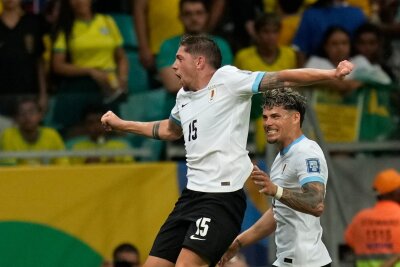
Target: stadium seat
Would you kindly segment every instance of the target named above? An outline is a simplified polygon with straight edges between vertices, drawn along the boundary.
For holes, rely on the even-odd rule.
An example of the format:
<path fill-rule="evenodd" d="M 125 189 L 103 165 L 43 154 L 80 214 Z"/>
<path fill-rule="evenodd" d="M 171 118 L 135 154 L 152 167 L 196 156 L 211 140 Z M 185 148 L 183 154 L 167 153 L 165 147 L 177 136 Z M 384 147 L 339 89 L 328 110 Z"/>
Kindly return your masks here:
<path fill-rule="evenodd" d="M 127 51 L 127 55 L 129 67 L 128 80 L 128 88 L 129 94 L 136 94 L 136 93 L 149 90 L 150 87 L 148 74 L 146 70 L 144 69 L 139 61 L 139 56 L 137 52 L 133 51 Z"/>
<path fill-rule="evenodd" d="M 162 89 L 157 89 L 144 92 L 140 92 L 129 96 L 126 102 L 121 105 L 120 110 L 121 117 L 127 120 L 142 121 L 155 121 L 168 118 L 169 114 L 165 107 L 166 91 Z M 143 148 L 148 147 L 151 151 L 151 156 L 140 158 L 137 160 L 148 161 L 155 161 L 160 160 L 165 147 L 165 143 L 166 142 L 131 134 L 128 137 L 133 147 L 138 148 Z"/>
<path fill-rule="evenodd" d="M 113 18 L 117 25 L 120 31 L 124 41 L 123 48 L 128 51 L 131 50 L 137 50 L 138 46 L 138 43 L 136 34 L 134 26 L 134 21 L 131 15 L 126 14 L 110 13 L 112 14 L 108 14 Z"/>

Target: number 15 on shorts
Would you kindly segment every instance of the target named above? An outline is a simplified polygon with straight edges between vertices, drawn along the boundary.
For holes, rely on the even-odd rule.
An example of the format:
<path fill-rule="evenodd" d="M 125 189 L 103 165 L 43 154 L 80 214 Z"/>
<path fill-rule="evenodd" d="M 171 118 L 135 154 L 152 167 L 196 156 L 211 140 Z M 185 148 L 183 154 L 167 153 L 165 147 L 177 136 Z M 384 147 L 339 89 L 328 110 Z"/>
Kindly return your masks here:
<path fill-rule="evenodd" d="M 195 234 L 190 236 L 190 239 L 201 240 L 205 240 L 205 238 L 204 238 L 207 234 L 209 227 L 208 223 L 212 220 L 210 218 L 202 217 L 197 220 L 196 223 L 197 230 L 196 230 Z"/>

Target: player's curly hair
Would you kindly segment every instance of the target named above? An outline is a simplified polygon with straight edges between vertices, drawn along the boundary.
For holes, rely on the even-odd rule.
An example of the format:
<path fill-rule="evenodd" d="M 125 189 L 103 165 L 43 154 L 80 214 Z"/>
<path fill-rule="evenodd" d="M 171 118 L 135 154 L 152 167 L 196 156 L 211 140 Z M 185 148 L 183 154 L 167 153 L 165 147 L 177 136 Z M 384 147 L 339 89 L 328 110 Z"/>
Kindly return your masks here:
<path fill-rule="evenodd" d="M 306 110 L 306 106 L 307 102 L 306 98 L 297 91 L 293 90 L 290 88 L 280 88 L 278 89 L 267 90 L 264 94 L 263 108 L 270 109 L 274 107 L 282 107 L 286 110 L 294 110 L 300 113 L 300 126 L 302 126 Z"/>

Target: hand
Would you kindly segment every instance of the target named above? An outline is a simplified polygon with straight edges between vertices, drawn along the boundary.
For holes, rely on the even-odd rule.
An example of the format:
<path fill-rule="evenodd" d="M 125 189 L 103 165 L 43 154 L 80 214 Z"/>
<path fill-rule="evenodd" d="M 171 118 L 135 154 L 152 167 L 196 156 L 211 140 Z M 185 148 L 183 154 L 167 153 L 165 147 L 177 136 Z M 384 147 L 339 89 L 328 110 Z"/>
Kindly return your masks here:
<path fill-rule="evenodd" d="M 139 59 L 144 68 L 148 69 L 152 69 L 153 68 L 155 63 L 154 56 L 150 48 L 146 47 L 143 47 L 139 49 Z"/>
<path fill-rule="evenodd" d="M 228 262 L 239 252 L 240 248 L 239 244 L 240 243 L 236 242 L 236 238 L 232 243 L 228 249 L 224 254 L 219 262 L 219 267 L 222 267 Z"/>
<path fill-rule="evenodd" d="M 254 165 L 253 170 L 250 176 L 253 181 L 256 185 L 260 186 L 261 190 L 260 188 L 259 192 L 271 196 L 275 196 L 275 195 L 277 191 L 277 186 L 273 183 L 271 182 L 270 178 L 266 173 L 259 169 L 257 165 Z"/>
<path fill-rule="evenodd" d="M 108 77 L 108 73 L 105 71 L 100 70 L 96 69 L 90 69 L 89 74 L 92 79 L 96 81 L 99 86 L 103 88 L 107 88 L 110 87 L 109 79 Z"/>
<path fill-rule="evenodd" d="M 346 60 L 342 60 L 338 65 L 336 69 L 335 76 L 336 78 L 341 80 L 353 70 L 354 66 L 354 64 Z"/>
<path fill-rule="evenodd" d="M 103 116 L 102 115 L 101 122 L 103 126 L 106 131 L 119 130 L 123 129 L 122 128 L 122 125 L 124 121 L 122 120 L 116 115 L 111 111 L 107 111 Z"/>

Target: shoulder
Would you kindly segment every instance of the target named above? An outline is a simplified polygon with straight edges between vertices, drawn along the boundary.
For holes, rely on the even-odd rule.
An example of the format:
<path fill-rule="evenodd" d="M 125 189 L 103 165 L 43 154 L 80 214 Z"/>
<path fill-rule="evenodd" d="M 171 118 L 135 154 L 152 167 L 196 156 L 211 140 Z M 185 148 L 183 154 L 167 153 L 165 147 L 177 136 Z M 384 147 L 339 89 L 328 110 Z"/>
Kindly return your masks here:
<path fill-rule="evenodd" d="M 61 136 L 58 132 L 58 131 L 52 128 L 48 127 L 41 127 L 42 134 L 46 136 L 46 137 L 55 138 L 61 138 Z"/>
<path fill-rule="evenodd" d="M 19 135 L 19 131 L 18 128 L 14 127 L 10 127 L 5 129 L 1 132 L 0 136 L 3 138 L 10 138 L 17 135 L 18 133 Z"/>

